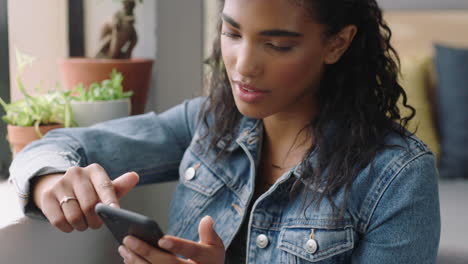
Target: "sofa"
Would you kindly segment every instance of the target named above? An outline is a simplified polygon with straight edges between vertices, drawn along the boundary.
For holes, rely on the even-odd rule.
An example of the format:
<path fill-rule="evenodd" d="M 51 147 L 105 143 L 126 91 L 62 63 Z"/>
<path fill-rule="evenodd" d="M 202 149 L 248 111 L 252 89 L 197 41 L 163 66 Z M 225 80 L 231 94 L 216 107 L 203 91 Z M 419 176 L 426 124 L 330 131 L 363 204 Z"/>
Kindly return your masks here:
<path fill-rule="evenodd" d="M 442 10 L 422 11 L 395 11 L 386 13 L 385 18 L 393 32 L 393 44 L 401 57 L 401 83 L 408 96 L 408 103 L 416 108 L 416 116 L 408 127 L 431 148 L 437 159 L 440 173 L 439 190 L 442 226 L 440 247 L 438 257 L 438 263 L 449 264 L 468 263 L 468 244 L 465 239 L 468 234 L 468 210 L 466 206 L 468 202 L 468 175 L 466 158 L 468 154 L 468 73 L 468 10 Z"/>

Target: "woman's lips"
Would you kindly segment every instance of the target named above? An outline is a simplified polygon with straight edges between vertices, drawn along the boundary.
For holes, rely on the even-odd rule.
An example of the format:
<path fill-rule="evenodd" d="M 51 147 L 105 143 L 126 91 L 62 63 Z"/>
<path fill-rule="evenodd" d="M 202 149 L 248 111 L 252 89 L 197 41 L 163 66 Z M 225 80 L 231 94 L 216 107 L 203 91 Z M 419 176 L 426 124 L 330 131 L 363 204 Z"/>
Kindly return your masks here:
<path fill-rule="evenodd" d="M 234 82 L 235 87 L 235 91 L 237 95 L 240 99 L 241 100 L 247 103 L 256 103 L 261 101 L 265 99 L 265 97 L 271 92 L 269 91 L 261 90 L 251 86 L 238 82 Z"/>

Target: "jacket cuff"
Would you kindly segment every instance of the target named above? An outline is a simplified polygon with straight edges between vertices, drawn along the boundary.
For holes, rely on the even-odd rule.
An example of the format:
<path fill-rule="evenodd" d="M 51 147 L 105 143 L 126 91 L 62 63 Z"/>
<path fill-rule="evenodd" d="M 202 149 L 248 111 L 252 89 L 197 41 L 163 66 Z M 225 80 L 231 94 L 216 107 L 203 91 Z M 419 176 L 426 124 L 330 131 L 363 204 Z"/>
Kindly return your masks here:
<path fill-rule="evenodd" d="M 34 203 L 31 194 L 32 188 L 38 177 L 50 174 L 59 173 L 63 173 L 70 167 L 79 165 L 79 160 L 74 159 L 71 153 L 64 152 L 43 151 L 34 153 L 34 155 L 29 155 L 29 153 L 25 153 L 15 158 L 10 168 L 10 175 L 15 175 L 10 177 L 10 182 L 12 182 L 19 197 L 20 205 L 25 215 L 34 217 L 45 218 L 41 211 Z M 48 164 L 45 168 L 44 164 Z"/>

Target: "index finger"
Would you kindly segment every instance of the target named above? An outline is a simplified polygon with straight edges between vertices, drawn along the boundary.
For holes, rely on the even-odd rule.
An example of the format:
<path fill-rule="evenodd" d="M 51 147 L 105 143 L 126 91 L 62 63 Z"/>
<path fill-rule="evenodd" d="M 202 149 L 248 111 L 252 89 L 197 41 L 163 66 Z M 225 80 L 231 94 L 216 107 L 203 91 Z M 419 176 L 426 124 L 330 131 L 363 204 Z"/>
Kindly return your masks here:
<path fill-rule="evenodd" d="M 101 202 L 105 204 L 110 206 L 119 207 L 119 203 L 113 184 L 104 168 L 97 164 L 92 164 L 86 168 L 91 170 L 91 181 Z"/>

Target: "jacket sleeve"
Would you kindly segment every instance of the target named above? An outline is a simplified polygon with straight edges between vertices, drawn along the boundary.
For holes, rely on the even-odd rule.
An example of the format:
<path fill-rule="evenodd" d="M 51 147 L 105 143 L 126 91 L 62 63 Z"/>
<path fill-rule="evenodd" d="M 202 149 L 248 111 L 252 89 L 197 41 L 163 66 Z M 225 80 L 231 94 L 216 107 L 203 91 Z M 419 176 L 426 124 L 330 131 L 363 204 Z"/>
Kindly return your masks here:
<path fill-rule="evenodd" d="M 41 139 L 30 144 L 15 157 L 10 168 L 10 180 L 15 186 L 25 213 L 36 217 L 38 210 L 30 200 L 30 189 L 31 185 L 37 177 L 47 174 L 65 172 L 69 167 L 76 166 L 84 167 L 94 163 L 100 164 L 113 179 L 127 172 L 134 171 L 140 174 L 140 184 L 154 183 L 174 180 L 178 180 L 178 166 L 186 149 L 190 143 L 198 122 L 198 115 L 204 98 L 197 98 L 183 103 L 159 115 L 151 113 L 104 122 L 87 128 L 67 128 L 52 130 Z"/>
<path fill-rule="evenodd" d="M 361 235 L 353 255 L 353 263 L 378 263 L 385 264 L 396 263 L 427 264 L 436 263 L 440 234 L 440 216 L 438 190 L 438 175 L 433 155 L 425 152 L 400 168 L 389 181 L 386 188 L 382 193 L 376 192 L 375 197 L 377 202 L 373 206 L 373 211 L 369 219 L 366 231 Z"/>

